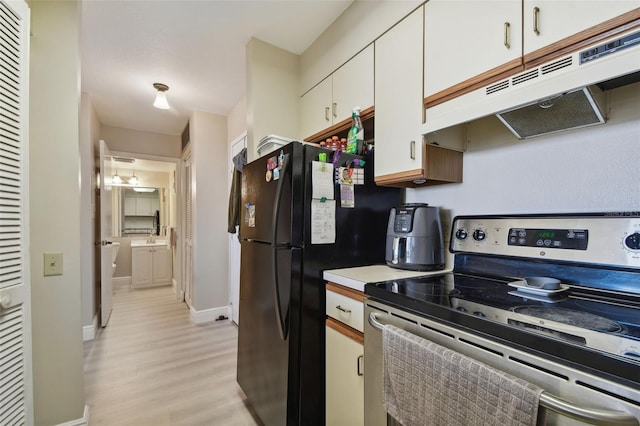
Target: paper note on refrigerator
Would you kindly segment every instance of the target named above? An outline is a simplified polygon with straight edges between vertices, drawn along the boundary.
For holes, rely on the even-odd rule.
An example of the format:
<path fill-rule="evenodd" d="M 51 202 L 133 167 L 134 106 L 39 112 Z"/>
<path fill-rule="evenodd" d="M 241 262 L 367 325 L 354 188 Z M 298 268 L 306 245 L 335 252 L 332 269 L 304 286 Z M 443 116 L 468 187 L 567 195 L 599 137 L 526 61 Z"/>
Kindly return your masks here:
<path fill-rule="evenodd" d="M 316 199 L 320 199 L 324 198 L 328 200 L 332 200 L 335 199 L 334 192 L 334 171 L 333 164 L 316 161 L 312 161 L 312 198 Z"/>
<path fill-rule="evenodd" d="M 312 199 L 311 204 L 311 244 L 331 244 L 335 243 L 336 233 L 336 221 L 335 216 L 336 204 L 335 200 L 324 200 Z"/>

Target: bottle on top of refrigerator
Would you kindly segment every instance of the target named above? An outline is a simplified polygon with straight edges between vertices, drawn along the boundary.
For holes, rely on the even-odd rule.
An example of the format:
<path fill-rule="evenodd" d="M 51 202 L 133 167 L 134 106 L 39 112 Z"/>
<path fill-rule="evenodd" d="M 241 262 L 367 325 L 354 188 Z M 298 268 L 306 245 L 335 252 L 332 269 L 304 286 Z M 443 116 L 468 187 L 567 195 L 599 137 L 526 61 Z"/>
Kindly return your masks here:
<path fill-rule="evenodd" d="M 359 154 L 362 152 L 362 148 L 364 139 L 364 131 L 360 116 L 360 107 L 354 107 L 352 114 L 352 126 L 348 133 L 347 141 L 346 152 L 350 154 Z"/>

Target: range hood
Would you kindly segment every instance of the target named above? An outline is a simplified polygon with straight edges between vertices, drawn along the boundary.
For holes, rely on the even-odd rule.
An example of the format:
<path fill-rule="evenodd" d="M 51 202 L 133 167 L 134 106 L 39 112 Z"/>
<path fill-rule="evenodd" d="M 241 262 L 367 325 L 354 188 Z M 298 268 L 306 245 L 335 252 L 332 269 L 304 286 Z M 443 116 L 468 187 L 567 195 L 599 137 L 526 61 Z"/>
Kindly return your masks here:
<path fill-rule="evenodd" d="M 640 81 L 640 29 L 632 31 L 573 53 L 468 93 L 428 109 L 426 114 L 427 120 L 422 129 L 427 138 L 434 132 L 494 114 L 520 139 L 533 137 L 565 130 L 604 123 L 605 119 L 602 89 L 606 90 L 622 85 Z"/>

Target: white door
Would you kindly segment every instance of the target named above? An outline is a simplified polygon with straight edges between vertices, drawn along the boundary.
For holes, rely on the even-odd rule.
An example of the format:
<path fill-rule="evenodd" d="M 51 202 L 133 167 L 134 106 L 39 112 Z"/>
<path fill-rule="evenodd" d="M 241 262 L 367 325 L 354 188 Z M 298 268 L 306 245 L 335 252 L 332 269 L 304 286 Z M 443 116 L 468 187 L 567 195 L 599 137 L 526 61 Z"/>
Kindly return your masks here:
<path fill-rule="evenodd" d="M 29 257 L 28 176 L 28 73 L 29 9 L 22 0 L 0 0 L 0 29 L 3 47 L 0 51 L 0 74 L 11 78 L 2 78 L 0 94 L 2 109 L 0 116 L 0 149 L 2 159 L 0 163 L 0 250 L 0 350 L 0 424 L 33 424 L 33 404 L 31 380 L 31 330 Z"/>
<path fill-rule="evenodd" d="M 105 142 L 101 139 L 99 148 L 100 154 L 100 243 L 101 248 L 100 252 L 101 264 L 100 296 L 101 316 L 101 326 L 106 328 L 112 309 L 113 284 L 112 279 L 112 203 L 111 180 L 112 172 L 111 161 L 111 154 Z"/>
<path fill-rule="evenodd" d="M 192 207 L 193 197 L 192 184 L 193 165 L 189 153 L 184 160 L 184 180 L 185 184 L 184 199 L 184 243 L 184 254 L 183 271 L 184 281 L 185 301 L 190 308 L 192 305 L 193 290 L 192 273 L 193 264 L 192 249 L 193 232 Z"/>
<path fill-rule="evenodd" d="M 240 243 L 238 239 L 238 229 L 236 229 L 236 234 L 229 234 L 229 263 L 228 267 L 229 273 L 229 286 L 231 310 L 231 318 L 234 323 L 239 324 L 239 298 L 240 276 Z M 229 174 L 229 183 L 230 185 L 234 171 L 233 158 L 240 153 L 243 148 L 246 148 L 246 133 L 233 142 L 231 146 L 229 162 L 230 167 Z"/>

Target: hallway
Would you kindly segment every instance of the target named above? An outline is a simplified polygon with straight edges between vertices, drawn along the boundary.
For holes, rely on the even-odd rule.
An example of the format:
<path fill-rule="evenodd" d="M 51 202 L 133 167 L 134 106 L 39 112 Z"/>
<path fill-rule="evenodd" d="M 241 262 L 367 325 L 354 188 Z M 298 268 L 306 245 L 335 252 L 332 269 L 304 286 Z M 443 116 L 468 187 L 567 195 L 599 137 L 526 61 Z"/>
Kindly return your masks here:
<path fill-rule="evenodd" d="M 113 310 L 108 327 L 99 331 L 96 340 L 84 342 L 85 397 L 89 410 L 91 426 L 114 425 L 159 426 L 172 425 L 225 425 L 252 426 L 258 424 L 245 404 L 245 398 L 236 381 L 237 327 L 228 320 L 200 325 L 195 325 L 191 322 L 186 304 L 177 301 L 170 286 L 131 291 L 126 287 L 114 288 Z"/>

